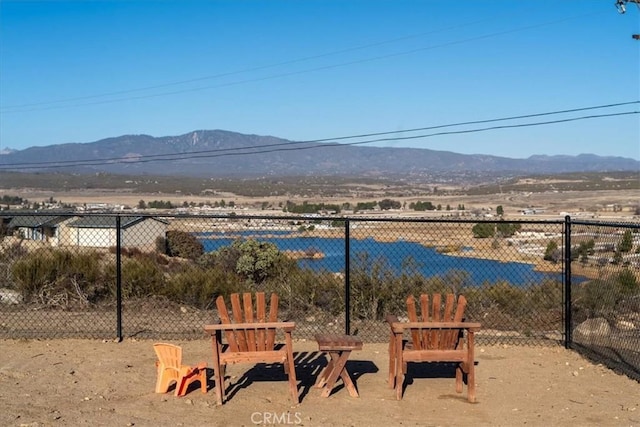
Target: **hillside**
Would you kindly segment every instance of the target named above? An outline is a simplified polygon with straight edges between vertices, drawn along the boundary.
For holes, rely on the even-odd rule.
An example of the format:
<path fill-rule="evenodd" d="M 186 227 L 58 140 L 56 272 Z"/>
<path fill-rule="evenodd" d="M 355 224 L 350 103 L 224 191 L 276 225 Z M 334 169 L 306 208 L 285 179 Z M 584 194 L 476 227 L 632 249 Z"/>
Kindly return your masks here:
<path fill-rule="evenodd" d="M 186 176 L 215 178 L 238 177 L 350 176 L 380 178 L 408 178 L 430 180 L 446 180 L 458 182 L 477 182 L 489 177 L 512 177 L 524 175 L 575 172 L 640 171 L 640 161 L 618 157 L 604 157 L 588 154 L 573 156 L 554 156 L 538 155 L 520 159 L 478 154 L 470 155 L 424 149 L 392 148 L 290 141 L 270 136 L 247 135 L 221 130 L 201 130 L 178 136 L 153 137 L 148 135 L 127 135 L 86 143 L 67 143 L 7 152 L 0 156 L 0 171 L 40 172 L 49 171 L 85 174 L 100 172 L 113 174 Z"/>

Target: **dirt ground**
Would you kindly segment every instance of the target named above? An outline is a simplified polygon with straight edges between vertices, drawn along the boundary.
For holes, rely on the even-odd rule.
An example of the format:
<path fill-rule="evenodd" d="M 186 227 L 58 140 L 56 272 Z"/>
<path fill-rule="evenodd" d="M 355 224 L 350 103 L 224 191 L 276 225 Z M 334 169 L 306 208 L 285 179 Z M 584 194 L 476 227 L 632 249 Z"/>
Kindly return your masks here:
<path fill-rule="evenodd" d="M 386 383 L 388 358 L 386 344 L 365 344 L 363 350 L 352 353 L 348 367 L 360 393 L 360 398 L 351 398 L 341 383 L 328 398 L 322 398 L 314 383 L 326 360 L 313 341 L 294 341 L 300 405 L 293 405 L 288 396 L 287 382 L 280 365 L 267 366 L 237 365 L 228 369 L 227 391 L 230 399 L 222 406 L 216 406 L 210 368 L 208 393 L 203 395 L 195 385 L 185 397 L 154 393 L 155 377 L 153 342 L 130 340 L 122 342 L 87 340 L 0 340 L 0 426 L 240 426 L 263 425 L 344 426 L 388 426 L 405 425 L 428 426 L 640 426 L 640 384 L 561 347 L 478 346 L 476 350 L 477 372 L 477 404 L 468 403 L 464 395 L 455 394 L 453 372 L 448 367 L 432 369 L 426 364 L 409 366 L 409 378 L 403 400 L 397 401 Z M 173 343 L 183 346 L 185 363 L 205 361 L 211 365 L 211 348 L 208 339 Z"/>

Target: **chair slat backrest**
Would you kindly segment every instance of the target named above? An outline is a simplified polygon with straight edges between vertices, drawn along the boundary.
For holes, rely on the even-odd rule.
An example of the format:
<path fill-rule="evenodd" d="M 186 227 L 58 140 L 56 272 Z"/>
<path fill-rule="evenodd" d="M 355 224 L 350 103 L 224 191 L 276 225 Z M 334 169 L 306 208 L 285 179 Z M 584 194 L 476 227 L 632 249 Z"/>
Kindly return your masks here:
<path fill-rule="evenodd" d="M 266 307 L 265 296 L 262 292 L 256 294 L 256 308 L 257 322 L 264 323 L 266 320 Z M 266 351 L 266 335 L 264 329 L 260 329 L 257 333 L 257 351 Z"/>
<path fill-rule="evenodd" d="M 231 352 L 244 352 L 269 351 L 274 349 L 276 332 L 275 328 L 264 329 L 259 325 L 268 322 L 277 322 L 278 312 L 278 297 L 275 293 L 271 294 L 268 319 L 267 317 L 266 300 L 264 292 L 257 292 L 255 298 L 255 308 L 252 293 L 244 293 L 241 301 L 240 294 L 235 293 L 230 295 L 232 319 L 225 304 L 224 298 L 220 296 L 215 300 L 221 322 L 225 324 L 251 323 L 257 326 L 254 328 L 250 328 L 224 331 Z"/>
<path fill-rule="evenodd" d="M 235 293 L 230 295 L 231 301 L 232 311 L 234 319 L 233 323 L 244 323 L 244 319 L 242 306 L 240 300 L 239 294 Z M 234 332 L 238 346 L 238 351 L 244 352 L 248 351 L 247 340 L 244 330 L 234 331 Z"/>
<path fill-rule="evenodd" d="M 421 319 L 429 319 L 429 295 L 425 294 L 422 294 L 420 297 Z M 431 334 L 427 331 L 423 329 L 421 337 L 422 341 L 422 345 L 428 347 L 431 339 Z"/>
<path fill-rule="evenodd" d="M 232 322 L 230 318 L 229 313 L 225 304 L 223 297 L 219 296 L 216 300 L 216 304 L 221 323 L 226 324 L 231 324 Z M 235 352 L 239 351 L 239 347 L 237 342 L 233 331 L 225 331 L 225 336 L 230 347 L 230 351 Z"/>
<path fill-rule="evenodd" d="M 432 321 L 437 322 L 441 321 L 441 294 L 434 294 L 432 298 Z M 430 341 L 427 348 L 440 348 L 440 335 L 439 331 L 432 330 L 430 334 Z M 422 320 L 428 322 L 430 319 L 424 319 Z"/>
<path fill-rule="evenodd" d="M 180 368 L 182 359 L 182 347 L 171 344 L 161 343 L 157 343 L 152 346 L 159 360 L 162 365 L 163 369 L 171 369 L 177 372 Z"/>
<path fill-rule="evenodd" d="M 276 293 L 272 293 L 271 296 L 270 308 L 269 317 L 269 322 L 278 322 L 278 305 L 279 299 Z M 266 349 L 270 350 L 274 348 L 275 342 L 276 330 L 272 328 L 267 330 L 267 334 Z"/>
<path fill-rule="evenodd" d="M 407 299 L 407 310 L 409 322 L 462 322 L 467 302 L 465 297 L 461 295 L 457 298 L 457 302 L 454 294 L 446 294 L 443 308 L 442 303 L 442 298 L 441 294 L 434 294 L 430 299 L 429 295 L 423 294 L 420 297 L 420 318 L 418 317 L 415 297 L 411 294 Z M 411 328 L 410 331 L 413 348 L 417 350 L 422 349 L 455 349 L 457 345 L 459 336 L 459 330 L 434 330 L 428 331 L 424 329 L 416 328 Z"/>
<path fill-rule="evenodd" d="M 252 296 L 250 293 L 243 293 L 244 318 L 246 323 L 254 323 L 254 318 Z M 255 330 L 249 329 L 245 331 L 247 346 L 247 351 L 256 351 L 257 347 L 256 342 Z"/>

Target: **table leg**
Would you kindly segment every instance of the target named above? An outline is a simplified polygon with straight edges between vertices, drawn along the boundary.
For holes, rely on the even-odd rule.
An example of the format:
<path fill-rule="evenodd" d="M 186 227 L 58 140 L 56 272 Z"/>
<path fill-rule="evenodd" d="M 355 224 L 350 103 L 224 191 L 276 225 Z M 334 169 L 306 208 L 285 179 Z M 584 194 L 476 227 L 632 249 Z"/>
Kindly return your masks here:
<path fill-rule="evenodd" d="M 359 395 L 352 380 L 351 379 L 345 364 L 345 366 L 341 371 L 340 375 L 351 397 L 359 397 Z"/>
<path fill-rule="evenodd" d="M 337 379 L 345 369 L 346 362 L 348 359 L 351 352 L 346 350 L 341 352 L 335 351 L 328 352 L 333 363 L 332 368 L 330 372 L 324 389 L 321 395 L 323 397 L 328 397 L 330 394 L 334 386 Z"/>
<path fill-rule="evenodd" d="M 325 367 L 320 375 L 317 380 L 315 386 L 319 388 L 322 388 L 327 382 L 327 380 L 329 376 L 333 369 L 334 362 L 332 358 L 329 358 L 329 360 L 327 366 Z"/>

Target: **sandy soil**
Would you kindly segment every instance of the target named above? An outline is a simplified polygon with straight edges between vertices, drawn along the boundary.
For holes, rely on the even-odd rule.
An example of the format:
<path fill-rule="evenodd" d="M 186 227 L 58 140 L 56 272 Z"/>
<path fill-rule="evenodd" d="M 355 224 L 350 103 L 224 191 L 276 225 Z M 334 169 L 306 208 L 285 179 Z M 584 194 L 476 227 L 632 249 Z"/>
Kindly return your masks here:
<path fill-rule="evenodd" d="M 511 426 L 522 425 L 547 426 L 640 426 L 640 384 L 599 365 L 594 365 L 576 353 L 559 347 L 477 347 L 477 404 L 468 404 L 464 394 L 456 395 L 451 371 L 447 369 L 430 370 L 424 365 L 410 365 L 408 384 L 402 401 L 396 401 L 392 390 L 387 387 L 387 349 L 385 344 L 365 344 L 363 351 L 353 352 L 348 367 L 360 392 L 360 398 L 352 398 L 340 384 L 327 399 L 312 385 L 326 361 L 313 341 L 295 341 L 294 346 L 301 403 L 293 406 L 288 396 L 286 379 L 280 365 L 259 368 L 248 365 L 229 367 L 227 385 L 230 398 L 223 406 L 216 406 L 212 379 L 207 394 L 203 394 L 195 387 L 183 398 L 154 393 L 155 377 L 153 342 L 129 340 L 121 343 L 85 340 L 4 340 L 0 345 L 0 426 L 64 426 L 68 425 L 115 426 L 244 426 L 282 424 L 312 426 L 384 426 L 407 425 L 432 426 Z M 207 339 L 173 343 L 183 345 L 186 362 L 211 361 L 210 343 Z"/>

